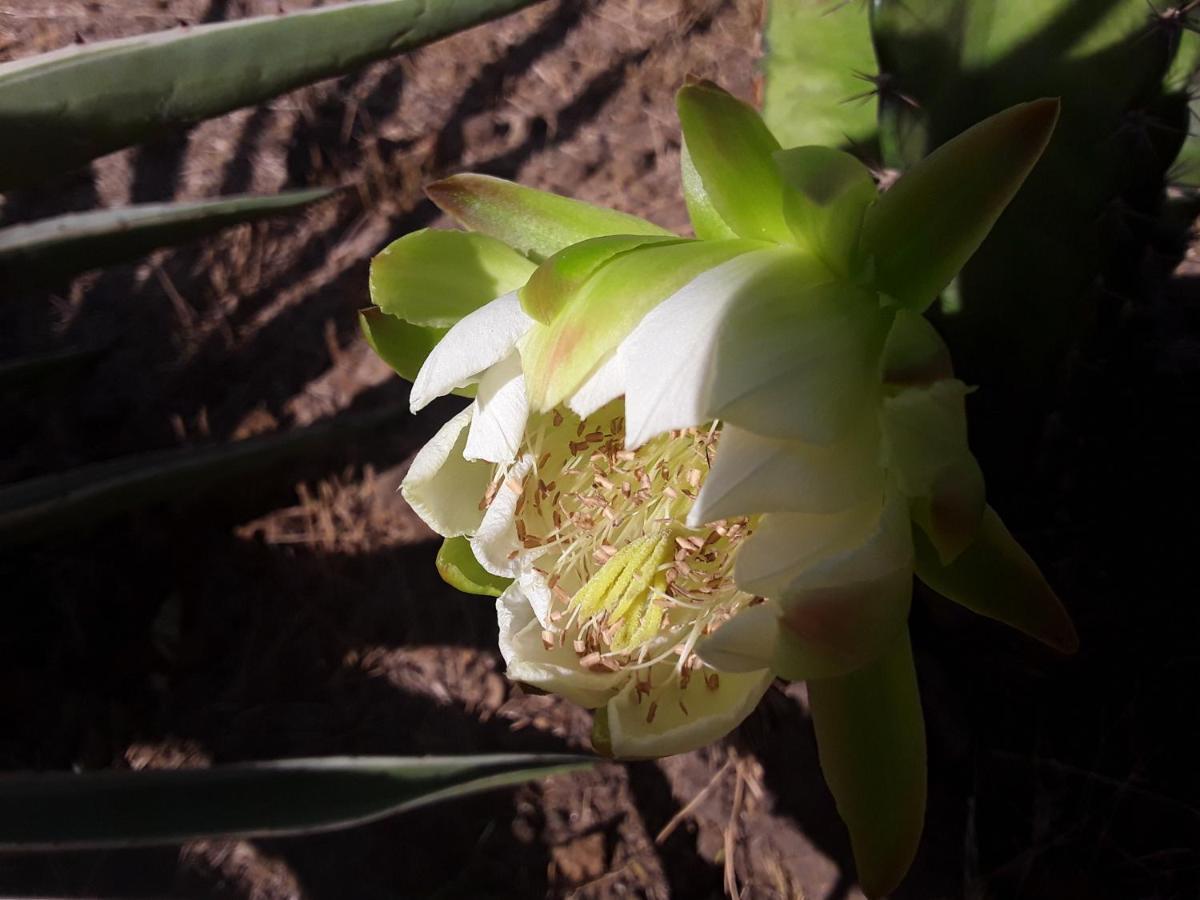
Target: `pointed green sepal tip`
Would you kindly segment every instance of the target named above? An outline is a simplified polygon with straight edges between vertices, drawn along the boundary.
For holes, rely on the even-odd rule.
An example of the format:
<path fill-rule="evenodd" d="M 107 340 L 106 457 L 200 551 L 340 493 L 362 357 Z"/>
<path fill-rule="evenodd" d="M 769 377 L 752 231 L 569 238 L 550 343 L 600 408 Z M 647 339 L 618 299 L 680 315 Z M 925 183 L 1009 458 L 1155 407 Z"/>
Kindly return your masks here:
<path fill-rule="evenodd" d="M 465 593 L 486 596 L 499 597 L 512 581 L 492 574 L 480 565 L 471 548 L 469 539 L 465 535 L 445 539 L 436 557 L 436 567 L 439 574 L 446 583 Z"/>
<path fill-rule="evenodd" d="M 427 185 L 425 191 L 430 200 L 463 227 L 498 239 L 536 262 L 541 262 L 568 246 L 587 239 L 614 234 L 671 236 L 670 232 L 639 217 L 481 174 L 463 173 Z"/>
<path fill-rule="evenodd" d="M 1017 192 L 1047 147 L 1059 116 L 1060 106 L 1058 99 L 1041 99 L 1012 107 L 977 124 L 946 143 L 912 168 L 866 212 L 863 230 L 863 255 L 874 259 L 876 287 L 913 309 L 924 310 L 970 259 Z"/>
<path fill-rule="evenodd" d="M 904 629 L 875 662 L 843 677 L 811 680 L 808 684 L 810 709 L 817 740 L 821 767 L 849 834 L 862 891 L 870 898 L 880 898 L 891 892 L 904 878 L 915 856 L 923 829 L 927 783 L 925 730 L 908 632 Z"/>
<path fill-rule="evenodd" d="M 918 529 L 914 529 L 915 565 L 917 576 L 937 593 L 977 613 L 1007 624 L 1065 654 L 1077 652 L 1079 639 L 1071 618 L 1036 564 L 1010 533 L 994 510 L 987 506 L 975 540 L 949 564 L 943 564 L 935 547 Z"/>
<path fill-rule="evenodd" d="M 549 324 L 574 295 L 597 270 L 614 258 L 627 251 L 651 243 L 684 242 L 684 238 L 646 235 L 608 235 L 578 242 L 557 252 L 538 267 L 518 293 L 522 308 L 530 317 L 543 324 Z"/>
<path fill-rule="evenodd" d="M 698 237 L 712 239 L 733 236 L 790 244 L 792 236 L 783 213 L 784 184 L 772 157 L 781 147 L 754 108 L 712 83 L 703 81 L 686 84 L 676 95 L 677 110 L 683 133 L 685 159 L 683 175 L 685 198 Z"/>

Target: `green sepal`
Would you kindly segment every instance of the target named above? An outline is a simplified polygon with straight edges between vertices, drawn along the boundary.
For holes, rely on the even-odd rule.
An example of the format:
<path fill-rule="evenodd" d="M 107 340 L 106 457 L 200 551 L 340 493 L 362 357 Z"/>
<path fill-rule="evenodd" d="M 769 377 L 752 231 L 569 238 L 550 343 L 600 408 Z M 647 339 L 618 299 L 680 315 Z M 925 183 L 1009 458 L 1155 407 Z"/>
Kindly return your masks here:
<path fill-rule="evenodd" d="M 670 232 L 648 221 L 635 216 L 516 184 L 507 180 L 480 174 L 466 173 L 450 177 L 426 186 L 426 193 L 437 206 L 466 228 L 499 239 L 536 262 L 541 262 L 566 247 L 587 239 L 614 234 L 672 236 Z"/>
<path fill-rule="evenodd" d="M 591 735 L 591 741 L 593 749 L 598 755 L 610 759 L 614 757 L 608 717 L 608 706 L 601 706 L 593 712 L 593 725 Z"/>
<path fill-rule="evenodd" d="M 442 579 L 448 584 L 464 593 L 497 597 L 511 584 L 512 579 L 497 576 L 487 571 L 480 565 L 471 548 L 469 538 L 461 536 L 444 539 L 436 558 L 436 568 Z"/>
<path fill-rule="evenodd" d="M 954 138 L 920 161 L 868 210 L 863 224 L 863 253 L 873 261 L 876 287 L 918 312 L 927 308 L 978 248 L 1042 154 L 1049 141 L 1059 115 L 1059 101 L 1044 99 L 1014 106 L 987 119 Z"/>
<path fill-rule="evenodd" d="M 609 235 L 585 240 L 560 250 L 538 267 L 518 293 L 522 308 L 530 317 L 543 324 L 549 324 L 578 289 L 601 267 L 617 256 L 629 250 L 652 243 L 684 242 L 684 238 L 640 235 Z"/>
<path fill-rule="evenodd" d="M 778 151 L 773 157 L 784 181 L 792 190 L 784 193 L 783 212 L 796 242 L 811 249 L 831 270 L 843 277 L 850 276 L 857 269 L 859 240 L 865 211 L 876 200 L 877 192 L 871 173 L 858 159 L 842 151 L 822 146 L 807 146 Z"/>
<path fill-rule="evenodd" d="M 534 271 L 536 265 L 502 242 L 487 235 L 454 231 L 422 229 L 398 238 L 371 261 L 369 286 L 372 302 L 385 312 L 416 325 L 446 328 L 485 304 L 520 287 Z"/>
<path fill-rule="evenodd" d="M 915 568 L 919 578 L 937 593 L 977 613 L 1010 625 L 1063 653 L 1073 653 L 1078 649 L 1079 639 L 1069 615 L 1033 560 L 1016 541 L 990 505 L 985 511 L 975 540 L 949 565 L 943 565 L 932 543 L 919 529 L 914 529 Z"/>
<path fill-rule="evenodd" d="M 368 307 L 358 312 L 360 328 L 368 344 L 378 357 L 403 378 L 412 382 L 429 354 L 446 333 L 447 329 L 415 325 L 387 314 L 376 307 Z M 476 385 L 453 390 L 454 395 L 466 397 L 475 397 Z"/>
<path fill-rule="evenodd" d="M 567 301 L 550 325 L 530 332 L 521 350 L 531 409 L 545 411 L 568 399 L 652 308 L 701 274 L 741 254 L 764 246 L 756 242 L 740 240 L 722 241 L 680 241 L 642 247 L 620 254 L 598 269 Z"/>
<path fill-rule="evenodd" d="M 891 892 L 907 873 L 918 847 L 923 826 L 927 783 L 925 733 L 916 677 L 908 634 L 905 629 L 882 656 L 869 665 L 843 677 L 808 681 L 808 696 L 822 770 L 850 836 L 860 883 L 866 896 L 877 899 Z"/>
<path fill-rule="evenodd" d="M 695 236 L 702 240 L 723 240 L 736 238 L 737 236 L 714 206 L 704 186 L 703 181 L 692 160 L 685 141 L 681 147 L 681 180 L 684 193 L 685 203 Z"/>
<path fill-rule="evenodd" d="M 749 239 L 788 243 L 792 240 L 783 212 L 784 184 L 771 156 L 781 147 L 753 108 L 710 82 L 686 85 L 677 93 L 677 107 L 688 157 L 697 177 L 685 179 L 689 210 L 695 205 L 701 210 L 711 208 L 735 235 Z M 703 236 L 713 228 L 706 218 L 693 224 L 699 236 Z"/>
<path fill-rule="evenodd" d="M 447 329 L 426 327 L 412 324 L 385 313 L 376 307 L 369 307 L 358 311 L 360 328 L 371 349 L 390 367 L 399 375 L 409 381 L 413 381 L 425 359 L 445 334 Z"/>
<path fill-rule="evenodd" d="M 940 380 L 954 378 L 952 360 L 947 346 L 932 324 L 921 314 L 905 308 L 896 309 L 881 357 L 881 379 L 886 386 L 894 388 L 926 387 Z"/>

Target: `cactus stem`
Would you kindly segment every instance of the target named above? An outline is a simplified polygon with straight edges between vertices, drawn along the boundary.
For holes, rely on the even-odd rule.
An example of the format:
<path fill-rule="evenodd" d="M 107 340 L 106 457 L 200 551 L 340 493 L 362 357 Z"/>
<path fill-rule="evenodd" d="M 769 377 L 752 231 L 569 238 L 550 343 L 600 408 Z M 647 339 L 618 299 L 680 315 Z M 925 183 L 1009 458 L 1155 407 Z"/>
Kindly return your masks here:
<path fill-rule="evenodd" d="M 825 16 L 830 15 L 839 11 L 844 8 L 853 4 L 856 0 L 840 0 L 820 15 Z M 864 8 L 867 6 L 868 0 L 860 0 L 860 6 Z"/>
<path fill-rule="evenodd" d="M 1108 145 L 1124 137 L 1132 138 L 1130 149 L 1151 156 L 1156 156 L 1161 149 L 1154 140 L 1153 132 L 1165 133 L 1186 138 L 1188 134 L 1187 130 L 1172 125 L 1151 114 L 1143 108 L 1125 111 L 1117 127 L 1108 135 L 1100 140 L 1100 145 Z M 1163 164 L 1169 164 L 1169 159 Z"/>
<path fill-rule="evenodd" d="M 1098 220 L 1108 218 L 1122 220 L 1130 220 L 1142 222 L 1146 224 L 1152 224 L 1156 221 L 1155 217 L 1132 207 L 1122 197 L 1115 197 L 1107 203 Z"/>
<path fill-rule="evenodd" d="M 1172 6 L 1162 10 L 1157 9 L 1150 0 L 1146 1 L 1157 18 L 1164 23 L 1187 25 L 1189 14 L 1200 6 L 1200 0 L 1191 0 L 1178 6 Z"/>
<path fill-rule="evenodd" d="M 1195 32 L 1200 31 L 1200 24 L 1193 20 L 1191 15 L 1200 5 L 1200 0 L 1192 0 L 1177 6 L 1169 6 L 1164 9 L 1157 8 L 1151 0 L 1145 0 L 1151 11 L 1152 31 L 1166 33 L 1174 51 L 1181 34 L 1185 30 Z"/>
<path fill-rule="evenodd" d="M 894 75 L 884 72 L 874 75 L 858 71 L 853 71 L 854 77 L 874 86 L 871 90 L 846 98 L 843 103 L 866 99 L 877 95 L 880 99 L 893 98 L 898 99 L 914 109 L 921 109 L 920 103 L 910 96 L 896 89 L 894 82 Z"/>
<path fill-rule="evenodd" d="M 1175 135 L 1187 135 L 1185 129 L 1169 124 L 1144 109 L 1133 109 L 1127 111 L 1122 115 L 1120 123 L 1111 135 L 1112 137 L 1131 132 L 1141 137 L 1148 137 L 1151 131 L 1157 131 Z"/>

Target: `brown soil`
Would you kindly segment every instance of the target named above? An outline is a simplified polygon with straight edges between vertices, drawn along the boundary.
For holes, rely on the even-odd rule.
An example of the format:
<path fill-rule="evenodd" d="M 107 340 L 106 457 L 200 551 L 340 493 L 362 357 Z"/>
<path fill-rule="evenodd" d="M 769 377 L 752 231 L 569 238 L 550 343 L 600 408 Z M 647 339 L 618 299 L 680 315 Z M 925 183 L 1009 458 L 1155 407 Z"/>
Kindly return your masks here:
<path fill-rule="evenodd" d="M 754 95 L 760 0 L 560 0 L 424 49 L 99 161 L 51 186 L 9 194 L 0 210 L 4 224 L 93 206 L 318 185 L 350 188 L 299 218 L 234 229 L 215 239 L 78 279 L 0 307 L 0 360 L 74 346 L 103 349 L 87 370 L 4 394 L 0 481 L 8 482 L 137 451 L 248 436 L 405 401 L 407 386 L 373 358 L 355 329 L 370 257 L 391 238 L 418 227 L 448 225 L 421 193 L 421 184 L 455 170 L 482 171 L 639 213 L 669 227 L 684 228 L 672 92 L 690 73 Z M 326 754 L 586 749 L 589 716 L 556 698 L 525 695 L 502 677 L 491 602 L 447 589 L 432 569 L 436 543 L 394 491 L 413 453 L 455 406 L 445 400 L 379 435 L 349 439 L 332 455 L 0 555 L 6 614 L 0 637 L 0 768 L 49 769 L 192 765 Z M 1086 651 L 1068 664 L 930 597 L 920 597 L 913 620 L 931 743 L 931 808 L 925 843 L 902 897 L 1160 898 L 1193 896 L 1200 864 L 1200 784 L 1173 754 L 1174 726 L 1194 718 L 1196 608 L 1186 591 L 1184 549 L 1159 535 L 1195 534 L 1190 512 L 1200 492 L 1181 422 L 1197 410 L 1199 308 L 1184 274 L 1151 302 L 1126 307 L 1076 362 L 1047 425 L 1037 468 L 1013 496 L 994 498 L 1048 569 L 1080 621 Z M 0 894 L 249 897 L 720 897 L 732 881 L 746 898 L 857 898 L 847 841 L 819 775 L 802 686 L 777 686 L 739 732 L 714 748 L 657 762 L 612 764 L 335 834 L 301 839 L 195 843 L 179 849 L 0 856 Z M 286 0 L 1 0 L 0 58 L 16 58 L 68 43 L 314 5 Z"/>

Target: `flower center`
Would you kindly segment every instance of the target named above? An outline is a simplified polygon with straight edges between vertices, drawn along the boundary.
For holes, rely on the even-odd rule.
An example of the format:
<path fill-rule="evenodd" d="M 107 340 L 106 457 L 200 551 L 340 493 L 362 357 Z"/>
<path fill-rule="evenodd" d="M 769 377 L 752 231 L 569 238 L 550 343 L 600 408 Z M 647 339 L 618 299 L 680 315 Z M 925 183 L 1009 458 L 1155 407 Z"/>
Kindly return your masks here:
<path fill-rule="evenodd" d="M 527 551 L 550 592 L 550 629 L 542 634 L 547 647 L 571 643 L 583 666 L 597 671 L 642 670 L 670 660 L 683 682 L 702 664 L 693 652 L 696 641 L 756 599 L 735 587 L 731 573 L 737 549 L 756 524 L 746 517 L 719 521 L 688 529 L 685 519 L 708 473 L 720 436 L 719 424 L 663 434 L 634 451 L 626 450 L 621 400 L 582 420 L 565 409 L 530 419 L 521 456 L 534 462 L 519 484 L 514 481 L 515 467 L 500 467 L 484 501 L 485 507 L 502 487 L 518 491 L 515 527 L 520 546 L 510 556 Z M 716 673 L 707 673 L 705 682 L 715 689 Z"/>

